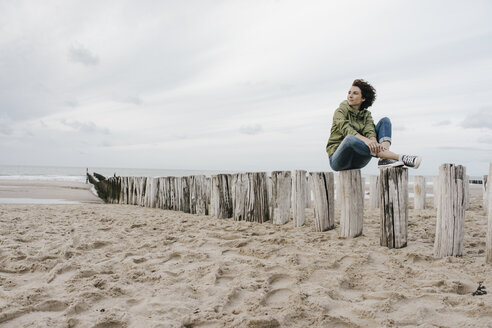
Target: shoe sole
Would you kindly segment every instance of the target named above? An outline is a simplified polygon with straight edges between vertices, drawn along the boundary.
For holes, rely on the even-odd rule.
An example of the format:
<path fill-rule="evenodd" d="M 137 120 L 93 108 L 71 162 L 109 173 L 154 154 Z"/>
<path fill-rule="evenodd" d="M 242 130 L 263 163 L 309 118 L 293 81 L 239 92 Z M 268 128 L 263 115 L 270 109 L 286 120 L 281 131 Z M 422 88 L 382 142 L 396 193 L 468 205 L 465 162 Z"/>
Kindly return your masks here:
<path fill-rule="evenodd" d="M 394 167 L 399 167 L 404 166 L 404 163 L 400 161 L 398 161 L 390 164 L 382 165 L 378 165 L 378 167 L 379 169 L 383 168 Z"/>
<path fill-rule="evenodd" d="M 422 159 L 422 157 L 418 157 L 416 162 L 414 166 L 412 168 L 416 169 L 420 166 Z"/>

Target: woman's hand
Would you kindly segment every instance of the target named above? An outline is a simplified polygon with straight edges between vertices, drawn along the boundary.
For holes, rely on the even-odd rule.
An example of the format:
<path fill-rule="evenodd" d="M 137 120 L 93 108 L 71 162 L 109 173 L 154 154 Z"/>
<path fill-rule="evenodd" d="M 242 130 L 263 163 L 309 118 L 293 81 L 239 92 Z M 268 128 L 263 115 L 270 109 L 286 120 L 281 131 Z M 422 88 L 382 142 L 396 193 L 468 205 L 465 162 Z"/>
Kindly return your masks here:
<path fill-rule="evenodd" d="M 377 154 L 378 152 L 382 151 L 382 146 L 379 144 L 378 144 L 376 140 L 372 140 L 372 139 L 365 138 L 364 142 L 369 148 L 371 153 Z"/>
<path fill-rule="evenodd" d="M 377 138 L 367 138 L 359 134 L 354 135 L 361 140 L 367 145 L 370 150 L 371 153 L 376 154 L 380 152 L 385 150 L 382 144 L 379 144 L 376 139 Z"/>

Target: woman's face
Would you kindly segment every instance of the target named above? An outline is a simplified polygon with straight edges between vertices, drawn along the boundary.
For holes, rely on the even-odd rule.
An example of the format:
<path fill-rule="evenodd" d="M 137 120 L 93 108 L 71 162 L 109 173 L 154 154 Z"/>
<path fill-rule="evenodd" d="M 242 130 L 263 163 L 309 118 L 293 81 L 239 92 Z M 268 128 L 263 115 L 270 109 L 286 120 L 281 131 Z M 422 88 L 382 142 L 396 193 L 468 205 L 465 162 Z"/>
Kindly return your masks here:
<path fill-rule="evenodd" d="M 360 88 L 356 86 L 352 86 L 348 93 L 347 99 L 350 106 L 351 106 L 355 109 L 359 109 L 361 104 L 366 100 L 362 96 L 362 94 Z"/>

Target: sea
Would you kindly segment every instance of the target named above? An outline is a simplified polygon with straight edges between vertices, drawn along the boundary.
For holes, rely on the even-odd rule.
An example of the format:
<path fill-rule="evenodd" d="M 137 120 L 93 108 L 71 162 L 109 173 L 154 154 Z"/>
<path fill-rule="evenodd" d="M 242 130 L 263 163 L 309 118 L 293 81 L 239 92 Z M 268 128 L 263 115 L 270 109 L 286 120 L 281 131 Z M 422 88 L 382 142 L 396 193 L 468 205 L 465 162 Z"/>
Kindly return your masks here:
<path fill-rule="evenodd" d="M 210 176 L 222 173 L 236 173 L 239 171 L 215 170 L 194 170 L 172 169 L 138 168 L 121 168 L 99 167 L 77 167 L 55 166 L 33 166 L 11 165 L 0 165 L 0 179 L 25 180 L 48 180 L 63 181 L 86 182 L 86 172 L 92 174 L 95 172 L 106 177 L 117 176 L 155 177 L 162 177 L 173 176 L 178 177 L 196 175 L 201 175 Z M 481 177 L 470 177 L 470 183 L 482 183 Z M 432 180 L 433 176 L 425 176 L 427 185 L 432 185 Z M 362 176 L 366 178 L 366 184 L 369 184 L 369 175 L 365 175 L 362 171 Z M 413 175 L 409 174 L 409 183 L 413 183 Z M 266 172 L 269 174 L 272 172 Z"/>
<path fill-rule="evenodd" d="M 227 171 L 201 170 L 162 169 L 130 168 L 89 167 L 39 166 L 0 165 L 0 179 L 25 180 L 48 180 L 61 181 L 86 182 L 86 172 L 93 174 L 94 172 L 102 175 L 106 177 L 117 176 L 157 177 L 173 176 L 178 177 L 196 175 L 203 175 L 210 176 L 222 173 L 232 173 Z"/>

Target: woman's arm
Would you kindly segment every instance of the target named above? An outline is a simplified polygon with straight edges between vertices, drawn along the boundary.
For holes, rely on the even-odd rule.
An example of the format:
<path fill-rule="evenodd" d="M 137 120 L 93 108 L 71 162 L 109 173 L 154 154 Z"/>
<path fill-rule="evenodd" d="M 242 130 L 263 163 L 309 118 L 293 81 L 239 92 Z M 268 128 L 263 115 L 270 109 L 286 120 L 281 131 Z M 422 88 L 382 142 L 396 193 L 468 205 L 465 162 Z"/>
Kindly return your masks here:
<path fill-rule="evenodd" d="M 363 141 L 369 148 L 371 153 L 377 154 L 379 152 L 384 150 L 382 145 L 378 143 L 375 137 L 367 138 L 358 133 L 354 136 L 356 137 Z"/>

